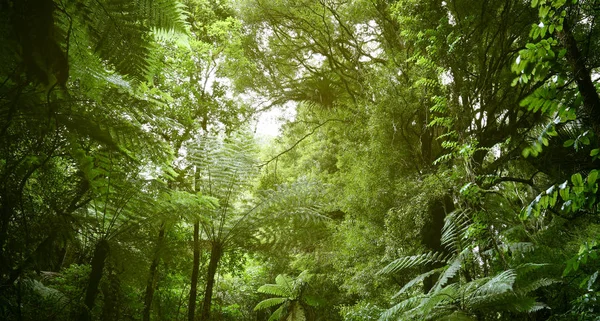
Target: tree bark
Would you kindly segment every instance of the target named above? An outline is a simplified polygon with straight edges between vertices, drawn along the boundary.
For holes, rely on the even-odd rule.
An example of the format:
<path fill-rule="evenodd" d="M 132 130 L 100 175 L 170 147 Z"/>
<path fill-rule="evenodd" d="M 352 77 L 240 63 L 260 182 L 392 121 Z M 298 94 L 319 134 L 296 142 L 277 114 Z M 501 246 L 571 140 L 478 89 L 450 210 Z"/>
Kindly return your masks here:
<path fill-rule="evenodd" d="M 437 200 L 429 206 L 429 222 L 423 227 L 422 234 L 422 242 L 426 249 L 431 252 L 440 253 L 446 252 L 441 243 L 442 230 L 444 226 L 444 222 L 447 212 L 452 211 L 454 206 L 450 195 L 445 195 L 443 199 Z M 431 289 L 437 280 L 438 275 L 432 275 L 423 280 L 424 289 L 424 293 L 428 293 Z M 431 263 L 425 267 L 426 271 L 441 267 L 442 263 Z"/>
<path fill-rule="evenodd" d="M 597 137 L 600 137 L 600 99 L 593 82 L 591 78 L 591 74 L 585 63 L 585 57 L 582 56 L 577 46 L 577 42 L 573 35 L 571 27 L 566 20 L 563 25 L 563 31 L 557 35 L 561 43 L 567 51 L 565 56 L 572 70 L 573 74 L 578 90 L 582 97 L 585 115 L 587 119 L 584 119 L 593 129 Z"/>
<path fill-rule="evenodd" d="M 155 288 L 157 276 L 158 266 L 160 259 L 160 254 L 163 243 L 165 231 L 165 224 L 163 221 L 160 226 L 157 243 L 154 253 L 152 262 L 151 263 L 147 283 L 144 302 L 143 321 L 149 321 Z"/>
<path fill-rule="evenodd" d="M 84 307 L 82 307 L 79 318 L 80 321 L 89 321 L 91 316 L 90 312 L 94 305 L 98 291 L 98 287 L 103 274 L 106 259 L 108 256 L 110 248 L 107 240 L 103 239 L 97 243 L 92 260 L 92 268 L 89 279 L 84 301 Z"/>
<path fill-rule="evenodd" d="M 197 293 L 197 287 L 199 271 L 200 248 L 199 231 L 199 221 L 196 221 L 194 225 L 193 246 L 193 266 L 191 280 L 191 285 L 189 298 L 188 309 L 188 321 L 195 321 L 195 316 Z"/>
<path fill-rule="evenodd" d="M 218 266 L 220 260 L 222 255 L 222 246 L 219 242 L 215 242 L 212 244 L 210 260 L 208 267 L 207 281 L 203 303 L 203 307 L 201 316 L 200 321 L 208 321 L 210 317 L 210 313 L 212 300 L 213 288 L 215 281 L 215 276 Z"/>

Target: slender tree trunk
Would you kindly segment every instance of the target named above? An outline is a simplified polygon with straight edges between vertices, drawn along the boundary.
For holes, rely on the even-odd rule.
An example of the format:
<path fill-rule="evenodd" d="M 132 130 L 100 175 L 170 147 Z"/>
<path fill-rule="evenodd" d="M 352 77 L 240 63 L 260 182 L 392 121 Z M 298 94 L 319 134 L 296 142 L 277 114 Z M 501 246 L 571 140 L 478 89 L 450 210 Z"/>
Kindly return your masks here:
<path fill-rule="evenodd" d="M 107 240 L 103 239 L 97 243 L 92 260 L 92 268 L 89 279 L 84 301 L 84 307 L 82 307 L 79 318 L 80 321 L 86 321 L 90 320 L 90 312 L 94 305 L 98 291 L 98 287 L 103 273 L 106 259 L 108 256 L 110 248 Z"/>
<path fill-rule="evenodd" d="M 152 261 L 150 267 L 145 294 L 143 316 L 143 321 L 150 321 L 150 314 L 152 305 L 156 282 L 161 249 L 163 245 L 164 236 L 165 232 L 165 222 L 162 222 L 160 226 L 158 238 Z"/>
<path fill-rule="evenodd" d="M 197 293 L 197 287 L 199 271 L 200 250 L 199 229 L 199 223 L 197 220 L 194 225 L 193 246 L 193 266 L 191 280 L 191 285 L 189 298 L 188 309 L 188 321 L 195 321 L 195 316 Z"/>
<path fill-rule="evenodd" d="M 215 276 L 218 266 L 220 260 L 222 255 L 222 245 L 215 241 L 212 245 L 210 259 L 208 267 L 207 281 L 203 303 L 203 307 L 201 316 L 200 321 L 208 321 L 210 317 L 210 313 L 212 300 L 213 288 L 215 281 Z"/>

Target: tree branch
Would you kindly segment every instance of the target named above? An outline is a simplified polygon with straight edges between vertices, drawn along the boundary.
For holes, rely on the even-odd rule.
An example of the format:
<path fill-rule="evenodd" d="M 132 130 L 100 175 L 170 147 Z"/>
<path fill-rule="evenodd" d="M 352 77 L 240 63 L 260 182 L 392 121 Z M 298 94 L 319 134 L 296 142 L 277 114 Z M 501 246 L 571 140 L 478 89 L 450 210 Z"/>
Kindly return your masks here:
<path fill-rule="evenodd" d="M 327 119 L 327 120 L 321 123 L 320 123 L 312 129 L 309 133 L 305 135 L 297 141 L 291 146 L 270 159 L 259 165 L 257 166 L 259 167 L 263 167 L 267 165 L 273 161 L 279 158 L 279 157 L 292 150 L 303 141 L 307 138 L 315 133 L 317 129 L 332 121 L 346 122 L 345 120 L 337 119 Z"/>

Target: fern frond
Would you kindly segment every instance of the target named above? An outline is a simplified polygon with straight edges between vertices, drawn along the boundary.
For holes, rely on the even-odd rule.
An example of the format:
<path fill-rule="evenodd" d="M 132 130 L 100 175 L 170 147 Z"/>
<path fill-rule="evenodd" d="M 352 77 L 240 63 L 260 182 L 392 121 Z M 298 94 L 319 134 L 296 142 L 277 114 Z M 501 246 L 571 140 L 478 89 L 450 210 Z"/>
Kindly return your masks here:
<path fill-rule="evenodd" d="M 275 281 L 278 286 L 285 290 L 288 294 L 288 296 L 293 293 L 293 288 L 294 280 L 290 277 L 286 275 L 282 274 L 278 274 L 280 275 L 277 275 Z"/>
<path fill-rule="evenodd" d="M 456 256 L 445 269 L 443 273 L 438 280 L 434 286 L 432 290 L 439 289 L 446 285 L 448 281 L 456 275 L 460 269 L 465 258 L 471 253 L 468 248 L 463 250 L 462 254 Z"/>
<path fill-rule="evenodd" d="M 391 308 L 383 312 L 378 321 L 384 321 L 393 320 L 395 316 L 396 316 L 403 312 L 414 308 L 418 306 L 421 301 L 424 297 L 421 295 L 417 295 L 409 298 L 398 303 Z"/>
<path fill-rule="evenodd" d="M 476 286 L 469 286 L 465 287 L 470 291 L 467 295 L 465 303 L 469 306 L 482 306 L 491 304 L 496 301 L 500 301 L 504 299 L 503 294 L 513 290 L 513 285 L 516 279 L 516 274 L 514 270 L 506 270 L 491 278 L 480 279 L 471 282 L 471 284 Z"/>
<path fill-rule="evenodd" d="M 286 298 L 270 298 L 264 300 L 260 302 L 254 307 L 254 311 L 256 311 L 272 307 L 283 303 L 288 299 Z"/>
<path fill-rule="evenodd" d="M 186 15 L 183 5 L 177 1 L 171 0 L 146 0 L 130 1 L 108 0 L 79 0 L 71 2 L 69 8 L 70 15 L 76 17 L 75 22 L 82 22 L 81 26 L 77 25 L 73 30 L 85 30 L 89 42 L 85 45 L 92 48 L 108 65 L 121 74 L 139 80 L 143 80 L 147 78 L 152 62 L 151 49 L 154 44 L 152 40 L 152 29 L 167 32 L 187 33 Z"/>
<path fill-rule="evenodd" d="M 545 309 L 549 308 L 549 306 L 543 303 L 539 302 L 535 302 L 535 304 L 530 308 L 526 311 L 523 312 L 531 313 L 539 311 L 543 309 Z"/>
<path fill-rule="evenodd" d="M 506 292 L 512 290 L 512 287 L 516 279 L 516 274 L 514 270 L 507 270 L 500 273 L 492 278 L 487 282 L 480 287 L 474 294 L 476 296 L 494 295 Z"/>
<path fill-rule="evenodd" d="M 411 280 L 402 287 L 391 299 L 395 299 L 406 292 L 406 291 L 422 281 L 428 277 L 440 272 L 444 269 L 443 268 L 439 268 L 437 269 L 433 269 L 427 272 L 423 273 L 416 277 Z"/>
<path fill-rule="evenodd" d="M 518 266 L 514 269 L 518 272 L 519 277 L 522 277 L 540 268 L 545 266 L 549 266 L 549 264 L 543 263 L 526 263 Z"/>
<path fill-rule="evenodd" d="M 419 266 L 432 263 L 442 262 L 446 261 L 445 255 L 442 253 L 429 252 L 427 253 L 411 256 L 403 257 L 395 260 L 382 269 L 376 274 L 383 275 L 395 273 L 402 270 Z"/>
<path fill-rule="evenodd" d="M 470 221 L 466 214 L 463 210 L 455 210 L 446 216 L 443 229 L 442 230 L 441 244 L 446 248 L 451 251 L 456 252 L 461 248 L 460 244 L 459 244 L 468 229 L 470 225 Z"/>
<path fill-rule="evenodd" d="M 453 283 L 434 292 L 429 294 L 429 298 L 421 303 L 419 311 L 424 315 L 428 315 L 432 314 L 435 309 L 442 309 L 446 310 L 448 304 L 450 304 L 459 298 L 458 291 L 459 293 L 459 286 L 457 283 Z"/>
<path fill-rule="evenodd" d="M 516 242 L 514 243 L 509 243 L 508 246 L 509 250 L 513 253 L 518 254 L 522 254 L 530 252 L 534 250 L 534 244 L 530 242 Z"/>
<path fill-rule="evenodd" d="M 448 315 L 444 318 L 441 320 L 448 321 L 473 321 L 478 320 L 475 318 L 470 316 L 464 312 L 462 311 L 456 311 L 449 315 Z"/>
<path fill-rule="evenodd" d="M 273 313 L 268 320 L 269 321 L 276 321 L 281 319 L 281 315 L 282 315 L 285 308 L 286 304 L 283 304 L 274 312 Z"/>
<path fill-rule="evenodd" d="M 284 286 L 276 284 L 266 284 L 258 288 L 258 292 L 267 294 L 274 295 L 287 298 L 291 294 L 288 288 Z"/>
<path fill-rule="evenodd" d="M 522 286 L 517 289 L 517 293 L 523 295 L 525 295 L 538 289 L 542 287 L 544 287 L 561 282 L 558 280 L 546 278 L 542 278 L 531 282 L 528 284 L 524 286 Z"/>

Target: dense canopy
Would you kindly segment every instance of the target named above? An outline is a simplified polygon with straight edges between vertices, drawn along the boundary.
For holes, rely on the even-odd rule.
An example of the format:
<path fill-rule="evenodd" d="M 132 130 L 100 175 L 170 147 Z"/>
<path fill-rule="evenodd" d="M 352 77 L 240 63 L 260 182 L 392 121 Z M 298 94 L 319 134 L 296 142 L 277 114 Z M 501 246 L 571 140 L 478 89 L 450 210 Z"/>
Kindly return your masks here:
<path fill-rule="evenodd" d="M 600 320 L 600 21 L 600 0 L 0 0 L 0 320 L 242 320 L 281 321 L 452 320 Z"/>

